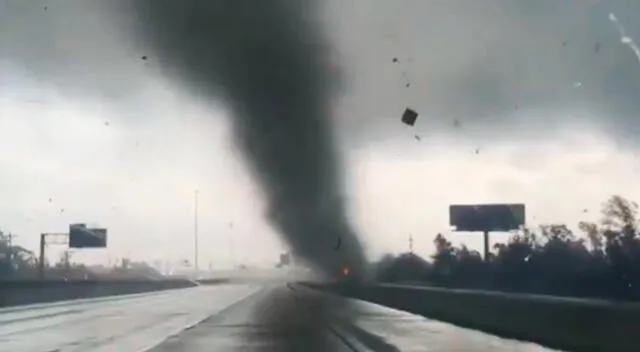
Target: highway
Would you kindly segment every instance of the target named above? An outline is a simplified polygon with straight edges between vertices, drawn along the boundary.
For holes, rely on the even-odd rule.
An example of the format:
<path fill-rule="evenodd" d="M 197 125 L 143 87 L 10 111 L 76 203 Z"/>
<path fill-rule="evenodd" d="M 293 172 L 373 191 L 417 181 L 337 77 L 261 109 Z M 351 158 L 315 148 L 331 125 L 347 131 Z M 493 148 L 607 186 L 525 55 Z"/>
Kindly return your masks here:
<path fill-rule="evenodd" d="M 368 303 L 323 295 L 294 284 L 271 283 L 257 285 L 235 284 L 200 287 L 153 293 L 0 309 L 0 350 L 33 352 L 110 351 L 134 352 L 217 351 L 358 351 L 449 352 L 454 351 L 487 352 L 492 351 L 533 352 L 552 351 L 537 345 L 508 340 Z M 329 314 L 314 314 L 328 311 L 323 303 L 329 302 L 340 309 Z M 287 307 L 274 312 L 274 306 Z"/>

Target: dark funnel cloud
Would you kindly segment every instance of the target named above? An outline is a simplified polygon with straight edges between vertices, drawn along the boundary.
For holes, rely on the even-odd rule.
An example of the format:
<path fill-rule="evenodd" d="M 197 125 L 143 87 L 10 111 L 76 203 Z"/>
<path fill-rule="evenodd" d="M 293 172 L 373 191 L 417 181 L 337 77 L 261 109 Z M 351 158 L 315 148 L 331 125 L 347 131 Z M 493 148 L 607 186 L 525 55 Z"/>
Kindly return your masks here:
<path fill-rule="evenodd" d="M 268 202 L 268 217 L 292 248 L 295 254 L 326 275 L 335 275 L 346 264 L 355 272 L 361 272 L 365 260 L 361 245 L 346 217 L 330 120 L 333 81 L 330 67 L 325 52 L 326 44 L 319 26 L 316 1 L 254 1 L 250 0 L 216 1 L 194 0 L 186 1 L 152 0 L 137 0 L 128 5 L 136 13 L 134 32 L 151 46 L 149 56 L 162 63 L 165 73 L 178 80 L 194 94 L 211 99 L 223 99 L 232 113 L 236 141 L 263 190 Z M 342 245 L 336 250 L 338 240 Z"/>
<path fill-rule="evenodd" d="M 343 266 L 349 266 L 354 274 L 363 273 L 365 260 L 361 245 L 346 217 L 330 120 L 331 93 L 333 86 L 331 71 L 324 52 L 326 46 L 319 26 L 313 23 L 317 5 L 311 1 L 260 1 L 250 0 L 218 1 L 198 0 L 184 1 L 154 0 L 137 0 L 134 4 L 142 37 L 152 44 L 153 54 L 162 62 L 169 74 L 183 82 L 188 89 L 202 97 L 223 98 L 232 113 L 236 140 L 255 176 L 262 186 L 268 205 L 268 217 L 297 255 L 325 276 L 336 276 Z M 271 335 L 271 343 L 258 343 L 260 351 L 323 351 L 336 350 L 331 338 L 331 317 L 343 307 L 320 296 L 285 290 L 266 296 L 254 313 L 253 321 L 263 327 L 257 335 L 247 334 L 246 339 L 252 342 Z"/>

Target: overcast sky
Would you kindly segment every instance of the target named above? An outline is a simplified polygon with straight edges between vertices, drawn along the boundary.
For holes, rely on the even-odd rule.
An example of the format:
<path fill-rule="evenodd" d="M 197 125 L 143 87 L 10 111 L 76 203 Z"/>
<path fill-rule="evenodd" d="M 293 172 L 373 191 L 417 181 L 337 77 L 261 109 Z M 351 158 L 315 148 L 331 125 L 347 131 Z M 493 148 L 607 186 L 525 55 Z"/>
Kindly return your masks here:
<path fill-rule="evenodd" d="M 427 256 L 432 250 L 431 241 L 436 232 L 447 231 L 447 206 L 452 203 L 525 202 L 529 224 L 597 219 L 600 202 L 615 193 L 640 201 L 637 179 L 640 163 L 636 156 L 639 138 L 640 60 L 609 16 L 613 13 L 630 38 L 640 37 L 640 4 L 636 1 L 518 0 L 328 1 L 326 21 L 334 44 L 331 57 L 345 74 L 334 116 L 344 170 L 345 188 L 351 218 L 372 256 L 407 250 L 409 233 L 414 235 L 416 251 Z M 123 30 L 128 19 L 110 20 L 109 10 L 88 1 L 56 2 L 0 0 L 0 195 L 0 228 L 18 234 L 17 242 L 35 250 L 39 233 L 65 231 L 70 222 L 85 222 L 109 228 L 109 250 L 87 250 L 76 255 L 77 260 L 102 261 L 122 256 L 176 261 L 193 256 L 194 190 L 199 189 L 200 266 L 227 266 L 234 261 L 271 265 L 284 246 L 263 219 L 264 202 L 231 138 L 228 114 L 220 103 L 185 93 L 166 76 L 145 45 Z M 407 105 L 421 113 L 415 127 L 403 125 L 399 118 Z M 482 240 L 475 234 L 458 234 L 451 237 L 480 249 Z"/>

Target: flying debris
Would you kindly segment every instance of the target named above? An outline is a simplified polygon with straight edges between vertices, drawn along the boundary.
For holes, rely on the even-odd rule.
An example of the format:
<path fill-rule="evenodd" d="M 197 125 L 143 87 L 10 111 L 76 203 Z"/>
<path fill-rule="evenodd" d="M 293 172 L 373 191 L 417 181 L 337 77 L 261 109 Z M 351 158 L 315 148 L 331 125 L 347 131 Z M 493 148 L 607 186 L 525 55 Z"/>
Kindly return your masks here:
<path fill-rule="evenodd" d="M 418 116 L 418 113 L 413 110 L 407 107 L 402 116 L 402 122 L 410 126 L 414 126 Z"/>
<path fill-rule="evenodd" d="M 338 237 L 337 242 L 334 248 L 334 250 L 338 250 L 341 246 L 342 242 L 342 238 L 340 237 Z"/>

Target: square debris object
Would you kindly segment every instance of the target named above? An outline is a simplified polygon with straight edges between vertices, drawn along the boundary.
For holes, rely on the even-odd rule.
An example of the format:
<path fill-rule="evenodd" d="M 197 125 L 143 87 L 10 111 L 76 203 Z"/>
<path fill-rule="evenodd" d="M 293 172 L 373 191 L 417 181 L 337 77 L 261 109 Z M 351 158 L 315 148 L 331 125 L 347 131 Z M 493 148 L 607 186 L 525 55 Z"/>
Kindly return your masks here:
<path fill-rule="evenodd" d="M 413 110 L 409 108 L 407 108 L 404 112 L 402 116 L 402 122 L 408 125 L 413 126 L 414 126 L 418 116 L 418 113 Z"/>

